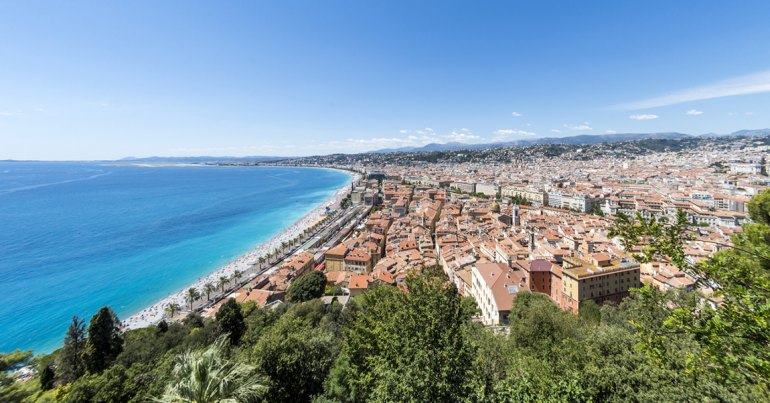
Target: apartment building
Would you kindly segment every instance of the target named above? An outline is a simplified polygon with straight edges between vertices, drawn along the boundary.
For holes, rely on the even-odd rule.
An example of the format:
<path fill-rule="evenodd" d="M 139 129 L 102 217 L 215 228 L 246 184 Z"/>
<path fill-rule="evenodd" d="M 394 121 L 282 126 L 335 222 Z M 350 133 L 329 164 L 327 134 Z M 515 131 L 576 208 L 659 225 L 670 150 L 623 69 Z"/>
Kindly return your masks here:
<path fill-rule="evenodd" d="M 629 295 L 629 289 L 640 287 L 640 264 L 631 258 L 621 257 L 605 253 L 581 255 L 583 257 L 571 256 L 565 256 L 562 271 L 562 299 L 560 307 L 571 312 L 576 312 L 585 300 L 592 299 L 598 304 L 608 301 L 619 302 Z"/>

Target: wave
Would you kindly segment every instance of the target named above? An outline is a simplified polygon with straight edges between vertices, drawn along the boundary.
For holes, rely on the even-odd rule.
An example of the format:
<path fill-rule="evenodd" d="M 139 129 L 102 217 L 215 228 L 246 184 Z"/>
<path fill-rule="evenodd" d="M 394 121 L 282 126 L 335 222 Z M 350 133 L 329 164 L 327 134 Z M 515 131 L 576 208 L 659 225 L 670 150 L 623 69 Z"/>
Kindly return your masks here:
<path fill-rule="evenodd" d="M 109 172 L 95 175 L 86 178 L 74 179 L 56 182 L 34 185 L 27 186 L 16 188 L 10 189 L 0 190 L 0 195 L 3 195 L 13 193 L 19 191 L 29 190 L 37 188 L 55 185 L 79 181 L 88 180 L 107 175 L 112 174 L 112 171 Z"/>

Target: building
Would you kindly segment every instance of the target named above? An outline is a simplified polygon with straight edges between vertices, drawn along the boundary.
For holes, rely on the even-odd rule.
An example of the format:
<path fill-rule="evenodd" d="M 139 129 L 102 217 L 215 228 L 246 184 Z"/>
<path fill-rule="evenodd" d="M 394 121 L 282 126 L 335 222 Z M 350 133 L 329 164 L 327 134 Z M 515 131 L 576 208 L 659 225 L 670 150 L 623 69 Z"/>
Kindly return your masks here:
<path fill-rule="evenodd" d="M 562 196 L 560 192 L 552 192 L 554 191 L 548 193 L 548 201 L 549 199 L 548 205 L 551 207 L 557 208 L 561 208 L 562 206 Z"/>
<path fill-rule="evenodd" d="M 279 269 L 287 268 L 294 271 L 296 277 L 299 277 L 310 272 L 315 266 L 315 259 L 313 254 L 306 252 L 301 253 L 293 256 L 288 259 L 281 265 Z"/>
<path fill-rule="evenodd" d="M 333 248 L 326 251 L 324 255 L 325 261 L 325 269 L 328 271 L 344 271 L 344 260 L 347 253 L 347 249 L 344 244 L 340 244 Z"/>
<path fill-rule="evenodd" d="M 374 259 L 367 249 L 363 248 L 357 248 L 350 250 L 344 258 L 344 271 L 351 271 L 366 273 L 371 272 L 374 264 Z"/>
<path fill-rule="evenodd" d="M 471 293 L 482 312 L 482 323 L 487 326 L 491 326 L 510 323 L 508 317 L 516 294 L 521 290 L 526 290 L 526 280 L 520 271 L 515 271 L 502 263 L 489 263 L 473 266 L 471 272 L 472 276 Z"/>
<path fill-rule="evenodd" d="M 456 182 L 455 184 L 458 189 L 464 192 L 471 193 L 475 193 L 476 191 L 476 185 L 475 183 L 467 182 Z"/>
<path fill-rule="evenodd" d="M 730 171 L 734 173 L 741 173 L 758 175 L 761 174 L 762 168 L 761 164 L 757 164 L 749 163 L 745 164 L 737 163 L 733 163 L 730 167 Z"/>
<path fill-rule="evenodd" d="M 616 256 L 604 253 L 589 255 L 583 255 L 583 257 L 565 256 L 562 271 L 562 300 L 560 307 L 565 310 L 576 313 L 585 300 L 592 299 L 598 304 L 608 301 L 612 301 L 618 303 L 629 294 L 629 289 L 641 287 L 640 276 L 640 265 L 634 259 Z"/>
<path fill-rule="evenodd" d="M 498 193 L 500 188 L 498 185 L 491 183 L 478 183 L 475 185 L 476 193 L 482 193 L 488 196 L 496 196 Z"/>
<path fill-rule="evenodd" d="M 506 186 L 500 189 L 502 197 L 513 197 L 517 196 L 526 198 L 533 206 L 537 207 L 545 205 L 549 205 L 549 193 L 542 190 L 530 188 L 531 187 L 511 186 Z"/>

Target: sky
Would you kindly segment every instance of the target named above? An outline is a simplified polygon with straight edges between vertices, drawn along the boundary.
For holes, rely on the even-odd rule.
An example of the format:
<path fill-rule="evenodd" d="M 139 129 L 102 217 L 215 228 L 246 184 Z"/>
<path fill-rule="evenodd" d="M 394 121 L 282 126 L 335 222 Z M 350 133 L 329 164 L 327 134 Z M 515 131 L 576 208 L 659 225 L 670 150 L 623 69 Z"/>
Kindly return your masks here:
<path fill-rule="evenodd" d="M 445 142 L 482 143 L 586 134 L 675 132 L 699 135 L 770 127 L 770 1 L 433 1 L 124 1 L 32 1 L 0 2 L 0 159 L 86 160 L 157 156 L 299 156 L 358 152 Z"/>

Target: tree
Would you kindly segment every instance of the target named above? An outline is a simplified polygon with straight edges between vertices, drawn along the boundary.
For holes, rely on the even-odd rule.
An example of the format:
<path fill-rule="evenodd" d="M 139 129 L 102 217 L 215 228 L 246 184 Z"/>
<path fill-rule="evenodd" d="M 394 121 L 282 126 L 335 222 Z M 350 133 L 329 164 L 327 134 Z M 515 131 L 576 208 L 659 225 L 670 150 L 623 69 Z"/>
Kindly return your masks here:
<path fill-rule="evenodd" d="M 584 319 L 588 320 L 597 325 L 601 324 L 601 313 L 600 308 L 592 299 L 588 299 L 583 302 L 578 311 L 579 316 Z"/>
<path fill-rule="evenodd" d="M 167 403 L 190 402 L 198 403 L 229 402 L 245 402 L 256 401 L 263 393 L 265 389 L 259 377 L 254 375 L 252 367 L 226 359 L 226 351 L 227 337 L 223 335 L 217 339 L 210 348 L 196 351 L 189 351 L 178 356 L 172 374 L 172 379 L 167 386 L 163 395 L 157 402 Z"/>
<path fill-rule="evenodd" d="M 198 291 L 194 287 L 190 287 L 184 297 L 186 302 L 190 304 L 190 309 L 192 312 L 193 306 L 193 302 L 194 302 L 201 297 Z"/>
<path fill-rule="evenodd" d="M 16 377 L 9 373 L 23 367 L 29 363 L 33 355 L 33 350 L 24 351 L 16 350 L 10 353 L 0 353 L 0 402 L 20 402 L 31 393 L 24 390 L 21 383 L 16 381 Z"/>
<path fill-rule="evenodd" d="M 171 319 L 178 313 L 181 311 L 181 307 L 176 303 L 171 303 L 166 307 L 165 311 L 166 315 Z"/>
<path fill-rule="evenodd" d="M 354 397 L 356 401 L 460 401 L 470 397 L 471 390 L 465 381 L 470 373 L 477 350 L 465 334 L 475 310 L 464 304 L 453 283 L 449 283 L 440 268 L 422 268 L 421 274 L 411 273 L 406 280 L 407 293 L 395 287 L 381 286 L 362 295 L 364 314 L 357 315 L 346 332 L 342 352 L 332 372 L 331 384 L 338 385 L 334 394 L 342 398 Z"/>
<path fill-rule="evenodd" d="M 75 381 L 85 373 L 85 364 L 83 361 L 83 354 L 85 347 L 87 332 L 85 324 L 85 319 L 79 319 L 78 316 L 73 316 L 71 324 L 68 328 L 63 342 L 63 346 L 57 360 L 57 372 L 61 379 L 61 383 L 66 384 Z"/>
<path fill-rule="evenodd" d="M 321 271 L 313 271 L 296 279 L 295 279 L 287 291 L 288 300 L 292 302 L 302 302 L 311 300 L 316 298 L 320 298 L 324 294 L 327 281 L 326 277 Z"/>
<path fill-rule="evenodd" d="M 218 288 L 220 288 L 222 292 L 224 292 L 224 288 L 226 284 L 227 286 L 228 280 L 226 277 L 222 276 L 220 276 L 218 281 L 217 284 Z"/>
<path fill-rule="evenodd" d="M 209 282 L 207 282 L 203 287 L 203 292 L 207 294 L 207 300 L 211 301 L 210 300 L 210 293 L 216 290 L 213 284 Z"/>
<path fill-rule="evenodd" d="M 240 278 L 242 274 L 239 270 L 235 270 L 232 274 L 231 276 L 231 280 L 237 283 L 237 282 Z"/>
<path fill-rule="evenodd" d="M 239 305 L 233 298 L 229 298 L 220 308 L 216 314 L 216 321 L 223 333 L 228 333 L 231 344 L 237 345 L 246 329 L 243 316 Z"/>
<path fill-rule="evenodd" d="M 45 365 L 40 373 L 39 381 L 41 390 L 46 391 L 51 389 L 53 385 L 54 377 L 55 376 L 54 372 L 49 365 Z"/>
<path fill-rule="evenodd" d="M 88 328 L 88 338 L 85 344 L 84 355 L 84 361 L 86 365 L 86 369 L 92 374 L 96 374 L 100 373 L 110 365 L 122 350 L 122 341 L 120 335 L 120 322 L 116 314 L 108 307 L 102 307 L 91 319 Z"/>
<path fill-rule="evenodd" d="M 253 348 L 254 362 L 259 372 L 268 376 L 271 381 L 266 397 L 268 402 L 310 402 L 313 396 L 323 392 L 323 384 L 333 364 L 339 349 L 338 342 L 333 335 L 316 326 L 323 317 L 325 309 L 320 299 L 309 302 L 295 305 L 272 326 L 259 340 Z"/>
<path fill-rule="evenodd" d="M 641 252 L 633 256 L 643 263 L 655 260 L 668 261 L 697 280 L 695 286 L 714 288 L 715 295 L 724 297 L 724 303 L 715 310 L 709 306 L 684 307 L 674 310 L 659 328 L 643 326 L 643 322 L 637 322 L 636 327 L 643 339 L 642 346 L 652 361 L 664 365 L 668 358 L 663 352 L 672 335 L 685 334 L 697 341 L 701 351 L 690 355 L 689 369 L 693 371 L 712 371 L 725 378 L 737 378 L 765 385 L 770 381 L 770 350 L 766 349 L 770 341 L 770 224 L 770 189 L 750 200 L 748 213 L 756 223 L 742 225 L 743 232 L 731 236 L 732 245 L 719 244 L 726 248 L 704 261 L 693 264 L 687 261 L 684 248 L 687 242 L 695 239 L 685 212 L 679 209 L 675 221 L 650 219 L 645 221 L 638 213 L 635 220 L 622 214 L 609 236 L 619 236 L 628 252 L 637 244 L 645 245 Z M 649 286 L 638 290 L 646 304 L 645 309 L 651 310 L 666 302 Z M 714 241 L 700 240 L 700 242 L 719 243 Z"/>

